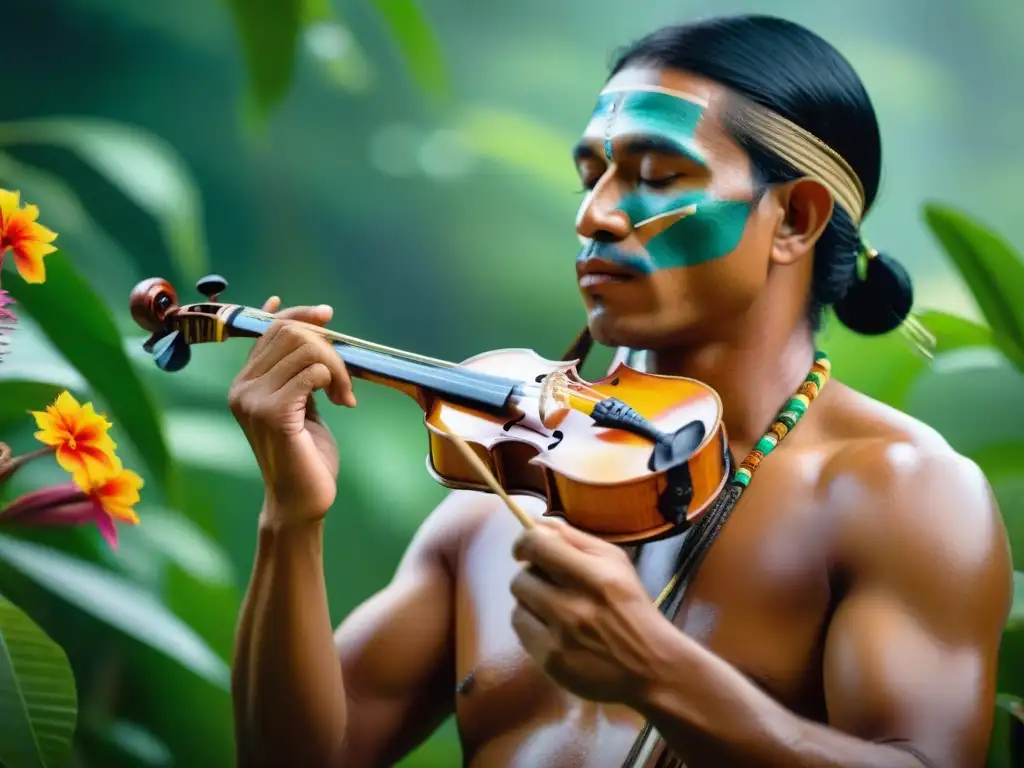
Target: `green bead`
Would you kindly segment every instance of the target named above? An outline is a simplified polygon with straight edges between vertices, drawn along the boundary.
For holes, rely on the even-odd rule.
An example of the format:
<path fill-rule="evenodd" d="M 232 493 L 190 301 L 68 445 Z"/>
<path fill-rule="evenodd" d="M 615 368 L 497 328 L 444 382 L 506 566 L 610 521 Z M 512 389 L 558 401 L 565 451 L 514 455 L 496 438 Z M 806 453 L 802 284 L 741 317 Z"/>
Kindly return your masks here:
<path fill-rule="evenodd" d="M 814 358 L 816 362 L 817 361 L 827 358 L 827 353 L 823 351 L 819 350 L 815 352 Z"/>
<path fill-rule="evenodd" d="M 806 380 L 815 384 L 820 392 L 823 387 L 825 383 L 825 378 L 823 375 L 816 372 L 812 372 L 808 375 Z"/>
<path fill-rule="evenodd" d="M 789 401 L 786 407 L 787 411 L 796 413 L 801 418 L 806 411 L 806 404 L 801 400 L 794 398 Z"/>
<path fill-rule="evenodd" d="M 789 411 L 785 411 L 779 415 L 778 420 L 786 426 L 788 430 L 792 430 L 799 419 L 797 415 Z"/>
<path fill-rule="evenodd" d="M 755 446 L 755 450 L 759 451 L 766 456 L 776 447 L 776 441 L 764 435 Z"/>
<path fill-rule="evenodd" d="M 744 469 L 739 469 L 734 475 L 733 482 L 745 487 L 747 487 L 750 481 L 751 477 L 748 471 Z"/>

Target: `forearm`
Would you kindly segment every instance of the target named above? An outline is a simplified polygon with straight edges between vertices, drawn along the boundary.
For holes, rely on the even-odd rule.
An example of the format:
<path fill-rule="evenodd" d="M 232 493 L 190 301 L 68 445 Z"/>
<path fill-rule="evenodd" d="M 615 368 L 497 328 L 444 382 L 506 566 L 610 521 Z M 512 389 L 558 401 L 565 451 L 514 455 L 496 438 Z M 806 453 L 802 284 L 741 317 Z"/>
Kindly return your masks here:
<path fill-rule="evenodd" d="M 346 721 L 345 696 L 328 607 L 322 560 L 322 522 L 283 527 L 261 524 L 253 573 L 239 624 L 233 675 L 233 695 L 239 768 L 275 768 L 279 766 L 328 766 L 338 755 Z"/>
<path fill-rule="evenodd" d="M 851 737 L 833 728 L 811 722 L 788 711 L 751 682 L 735 668 L 697 644 L 680 636 L 664 643 L 661 679 L 650 686 L 635 708 L 648 719 L 672 751 L 689 765 L 741 765 L 750 768 L 931 768 L 905 749 Z"/>

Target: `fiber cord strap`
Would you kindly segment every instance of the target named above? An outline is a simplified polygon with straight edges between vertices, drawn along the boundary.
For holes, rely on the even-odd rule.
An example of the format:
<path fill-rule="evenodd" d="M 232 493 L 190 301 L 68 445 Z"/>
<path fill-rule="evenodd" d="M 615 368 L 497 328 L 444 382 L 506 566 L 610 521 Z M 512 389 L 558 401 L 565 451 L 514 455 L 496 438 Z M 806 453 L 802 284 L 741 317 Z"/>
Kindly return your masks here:
<path fill-rule="evenodd" d="M 756 136 L 758 140 L 792 165 L 809 176 L 816 179 L 828 189 L 836 203 L 848 213 L 856 226 L 860 225 L 864 215 L 865 195 L 862 183 L 852 167 L 834 150 L 811 133 L 776 113 L 741 97 L 735 96 L 728 110 L 730 118 Z"/>
<path fill-rule="evenodd" d="M 716 500 L 712 508 L 704 515 L 687 535 L 687 540 L 680 554 L 680 565 L 668 592 L 661 604 L 661 611 L 669 621 L 674 621 L 683 603 L 687 586 L 736 505 L 744 489 L 742 485 L 734 482 L 729 484 Z M 644 726 L 624 762 L 622 768 L 685 768 L 680 760 L 672 754 L 648 721 Z M 657 755 L 658 759 L 654 764 L 649 761 Z"/>

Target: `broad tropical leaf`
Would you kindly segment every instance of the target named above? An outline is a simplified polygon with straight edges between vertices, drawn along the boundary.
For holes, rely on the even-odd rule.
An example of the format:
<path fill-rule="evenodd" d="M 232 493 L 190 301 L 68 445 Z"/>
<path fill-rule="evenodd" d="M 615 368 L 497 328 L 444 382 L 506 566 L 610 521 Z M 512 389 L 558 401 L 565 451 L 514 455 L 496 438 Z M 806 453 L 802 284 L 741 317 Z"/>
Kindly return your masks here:
<path fill-rule="evenodd" d="M 897 332 L 875 337 L 860 336 L 846 329 L 831 316 L 819 339 L 819 346 L 827 352 L 832 363 L 832 375 L 845 384 L 867 395 L 896 408 L 904 409 L 911 388 L 921 374 L 927 370 L 928 361 L 913 348 L 909 341 Z"/>
<path fill-rule="evenodd" d="M 0 435 L 6 435 L 18 426 L 29 428 L 35 426 L 27 411 L 40 410 L 64 390 L 69 390 L 80 399 L 88 399 L 88 387 L 80 374 L 54 351 L 45 338 L 30 319 L 22 318 L 15 333 L 11 335 L 9 348 L 0 367 Z"/>
<path fill-rule="evenodd" d="M 68 660 L 63 650 L 21 610 L 0 595 L 0 763 L 7 768 L 60 768 L 65 765 L 71 750 L 76 723 L 78 706 L 75 680 Z"/>
<path fill-rule="evenodd" d="M 579 179 L 570 160 L 570 156 L 574 140 L 541 122 L 519 113 L 492 107 L 470 107 L 460 115 L 456 127 L 466 137 L 477 154 L 529 175 L 558 193 L 565 194 L 579 188 Z"/>
<path fill-rule="evenodd" d="M 161 768 L 174 765 L 174 756 L 166 744 L 147 729 L 134 723 L 122 720 L 83 723 L 81 740 L 88 744 L 87 754 L 90 759 L 90 764 L 100 766 L 108 765 L 120 768 Z"/>
<path fill-rule="evenodd" d="M 30 315 L 52 343 L 82 375 L 98 395 L 105 400 L 116 420 L 116 428 L 128 434 L 156 477 L 165 485 L 172 474 L 172 462 L 155 402 L 125 354 L 121 338 L 109 311 L 86 280 L 76 270 L 64 252 L 57 251 L 46 258 L 47 280 L 44 285 L 30 285 L 17 280 L 8 280 L 5 285 L 18 302 L 21 312 Z"/>
<path fill-rule="evenodd" d="M 424 15 L 420 4 L 414 0 L 371 0 L 389 30 L 391 36 L 405 60 L 408 71 L 416 84 L 425 92 L 435 97 L 446 98 L 450 97 L 450 85 L 442 48 L 431 25 Z"/>
<path fill-rule="evenodd" d="M 995 342 L 990 328 L 962 317 L 941 311 L 927 311 L 919 314 L 918 319 L 925 328 L 936 337 L 936 354 L 942 354 L 969 347 L 992 347 Z"/>
<path fill-rule="evenodd" d="M 299 32 L 304 13 L 303 0 L 228 0 L 239 36 L 250 80 L 249 101 L 251 112 L 261 123 L 286 96 L 291 84 Z"/>
<path fill-rule="evenodd" d="M 1005 240 L 965 214 L 947 207 L 932 203 L 925 206 L 926 221 L 967 284 L 992 330 L 997 344 L 1018 367 L 1024 370 L 1024 261 Z"/>
<path fill-rule="evenodd" d="M 0 124 L 0 145 L 37 144 L 57 146 L 71 151 L 94 168 L 129 199 L 157 222 L 174 266 L 185 280 L 191 282 L 208 272 L 208 260 L 201 216 L 201 206 L 198 185 L 175 151 L 163 140 L 136 127 L 94 118 L 75 117 L 71 118 L 50 118 Z"/>
<path fill-rule="evenodd" d="M 47 547 L 6 537 L 0 537 L 0 559 L 42 587 L 97 619 L 167 656 L 217 687 L 227 689 L 229 677 L 227 666 L 194 631 L 148 593 L 126 580 L 93 564 Z"/>

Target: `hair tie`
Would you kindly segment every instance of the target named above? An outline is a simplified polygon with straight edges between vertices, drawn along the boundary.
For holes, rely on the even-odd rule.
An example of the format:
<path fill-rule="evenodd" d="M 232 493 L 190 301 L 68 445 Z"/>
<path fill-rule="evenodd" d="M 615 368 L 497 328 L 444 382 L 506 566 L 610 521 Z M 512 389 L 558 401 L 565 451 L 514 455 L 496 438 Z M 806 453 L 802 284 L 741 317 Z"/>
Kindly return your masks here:
<path fill-rule="evenodd" d="M 912 282 L 905 268 L 893 258 L 874 249 L 866 239 L 861 237 L 857 254 L 856 278 L 846 293 L 834 306 L 835 314 L 846 327 L 861 335 L 881 335 L 899 329 L 918 351 L 930 358 L 935 346 L 935 338 L 912 313 L 914 296 Z"/>

